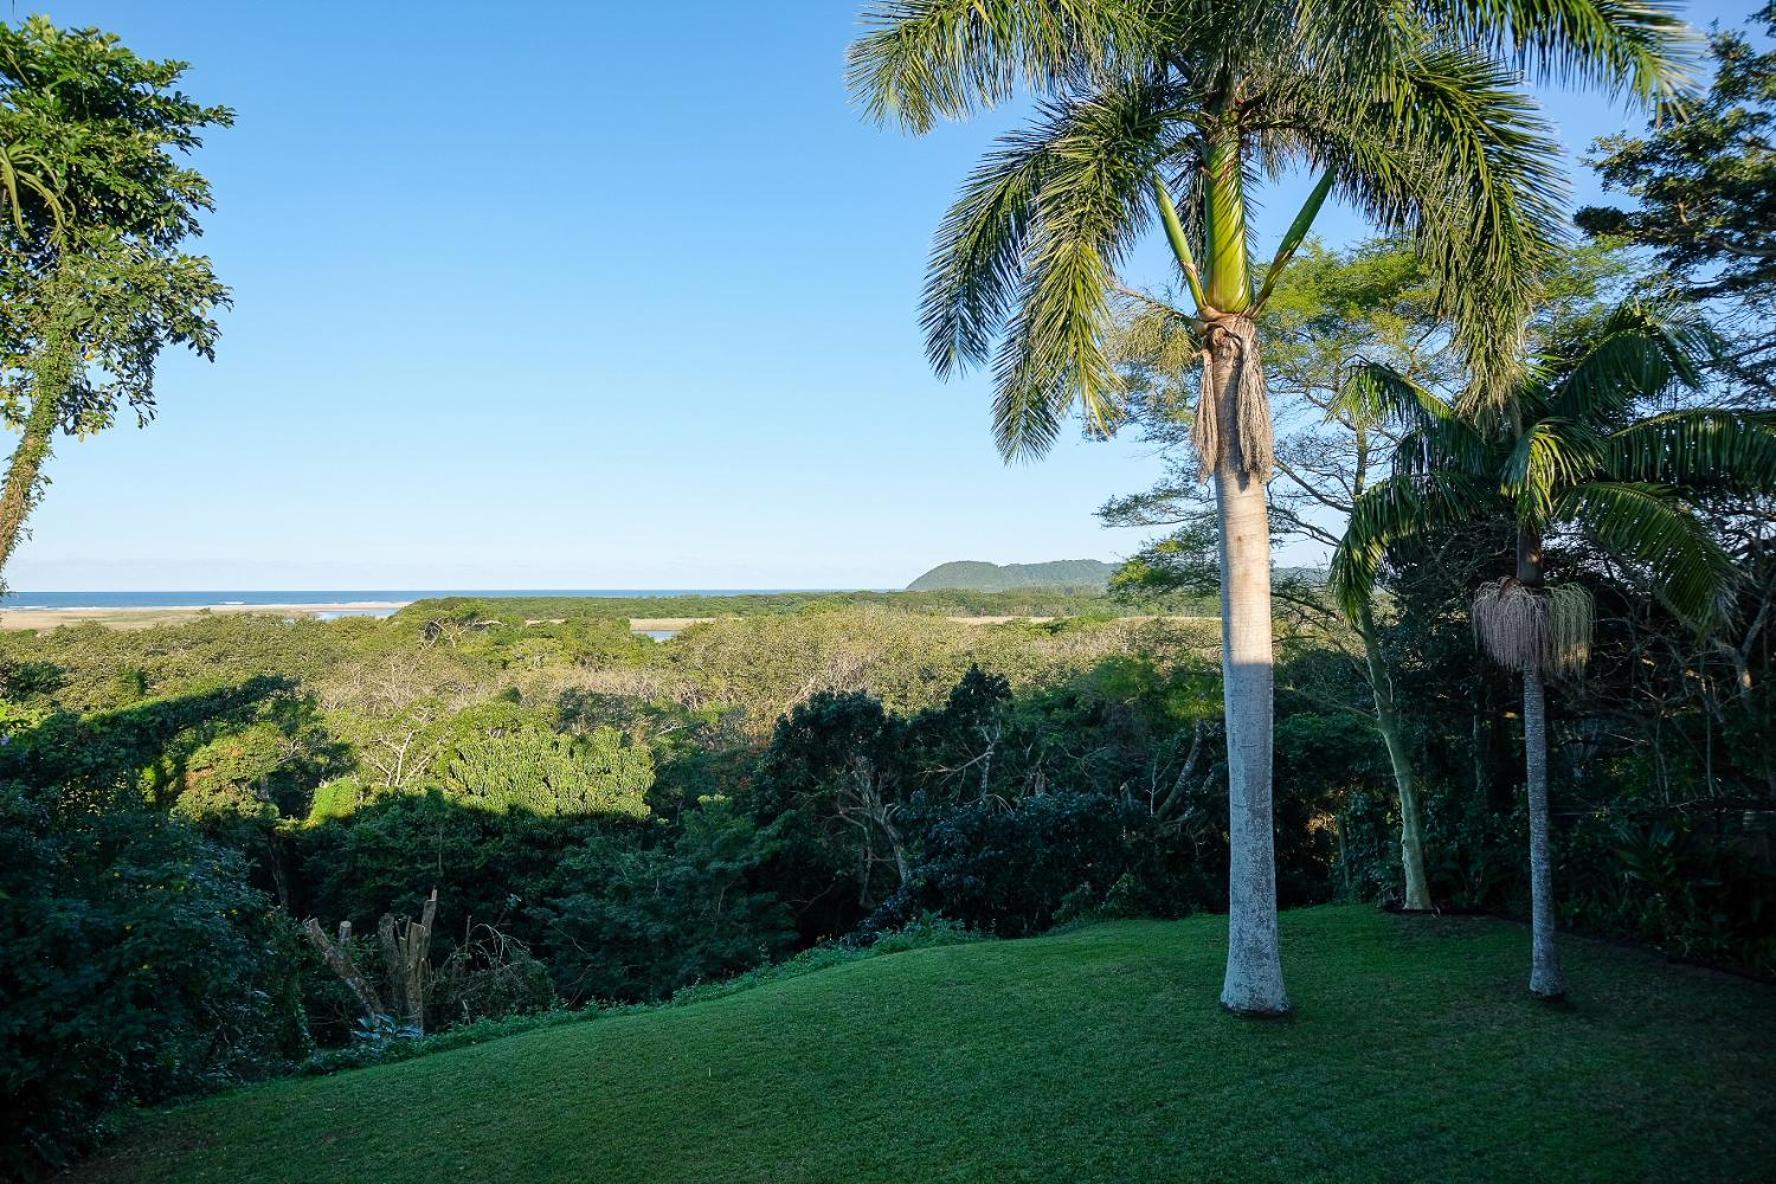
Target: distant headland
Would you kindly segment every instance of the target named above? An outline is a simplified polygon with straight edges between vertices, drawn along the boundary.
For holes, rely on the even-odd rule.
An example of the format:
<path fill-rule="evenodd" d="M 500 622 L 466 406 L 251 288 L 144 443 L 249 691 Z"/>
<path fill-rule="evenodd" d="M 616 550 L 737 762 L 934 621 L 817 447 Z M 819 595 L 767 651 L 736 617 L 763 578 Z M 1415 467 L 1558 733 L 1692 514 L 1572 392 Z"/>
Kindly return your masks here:
<path fill-rule="evenodd" d="M 1094 559 L 1075 559 L 1026 564 L 997 564 L 981 561 L 955 561 L 941 564 L 913 580 L 907 587 L 909 591 L 963 590 L 988 592 L 1030 588 L 1061 588 L 1099 591 L 1105 588 L 1117 565 Z"/>

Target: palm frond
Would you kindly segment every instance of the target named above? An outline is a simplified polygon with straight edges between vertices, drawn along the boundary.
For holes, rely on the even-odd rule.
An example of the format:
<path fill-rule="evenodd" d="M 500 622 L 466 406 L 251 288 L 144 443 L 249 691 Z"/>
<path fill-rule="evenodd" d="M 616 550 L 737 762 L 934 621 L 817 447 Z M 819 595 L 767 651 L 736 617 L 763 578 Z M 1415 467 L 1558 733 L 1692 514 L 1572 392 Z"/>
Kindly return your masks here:
<path fill-rule="evenodd" d="M 940 376 L 947 377 L 966 367 L 984 362 L 990 354 L 991 344 L 1015 296 L 1023 270 L 1023 252 L 1045 171 L 1052 162 L 1053 143 L 1065 134 L 1065 125 L 1048 124 L 1011 133 L 974 169 L 937 231 L 926 276 L 920 311 L 928 358 Z"/>
<path fill-rule="evenodd" d="M 1655 591 L 1675 613 L 1702 629 L 1719 620 L 1737 576 L 1732 560 L 1689 507 L 1666 486 L 1643 482 L 1591 481 L 1566 490 L 1555 502 L 1553 518 L 1579 525 L 1606 550 L 1641 567 Z"/>
<path fill-rule="evenodd" d="M 1315 161 L 1337 169 L 1339 194 L 1385 230 L 1407 233 L 1436 283 L 1442 312 L 1447 316 L 1484 402 L 1500 402 L 1516 389 L 1523 375 L 1521 333 L 1538 295 L 1540 276 L 1565 234 L 1565 188 L 1557 140 L 1509 71 L 1477 52 L 1436 47 L 1392 64 L 1375 78 L 1373 87 L 1345 95 L 1296 94 L 1288 118 L 1303 128 Z"/>
<path fill-rule="evenodd" d="M 1342 611 L 1353 620 L 1370 597 L 1388 548 L 1396 543 L 1479 518 L 1498 503 L 1497 491 L 1484 481 L 1464 473 L 1441 471 L 1423 474 L 1396 474 L 1376 484 L 1355 500 L 1344 535 L 1331 560 L 1329 586 Z"/>
<path fill-rule="evenodd" d="M 1151 182 L 1157 210 L 1169 244 L 1194 302 L 1197 315 L 1202 315 L 1209 306 L 1201 281 L 1201 274 L 1191 243 L 1190 235 L 1179 215 L 1168 185 L 1157 172 Z"/>
<path fill-rule="evenodd" d="M 1329 171 L 1322 175 L 1285 234 L 1259 286 L 1253 301 L 1254 309 L 1261 309 L 1270 297 L 1284 269 L 1305 240 L 1334 182 L 1334 175 Z"/>
<path fill-rule="evenodd" d="M 850 92 L 875 122 L 895 122 L 916 133 L 928 132 L 939 119 L 961 117 L 1008 100 L 1021 81 L 1042 94 L 1118 59 L 1140 59 L 1157 41 L 1148 5 L 1122 0 L 879 0 L 862 15 L 866 31 L 848 48 L 847 76 Z"/>
<path fill-rule="evenodd" d="M 1531 424 L 1517 440 L 1506 459 L 1500 475 L 1502 491 L 1516 503 L 1520 521 L 1541 525 L 1547 523 L 1559 491 L 1582 483 L 1596 475 L 1603 458 L 1603 444 L 1594 432 L 1574 421 L 1548 415 Z"/>
<path fill-rule="evenodd" d="M 1717 408 L 1696 408 L 1652 416 L 1608 436 L 1604 442 L 1603 470 L 1613 479 L 1744 493 L 1776 493 L 1776 412 L 1751 413 Z"/>
<path fill-rule="evenodd" d="M 1655 104 L 1678 97 L 1691 82 L 1700 40 L 1679 15 L 1679 6 L 1654 0 L 1431 0 L 1422 7 L 1434 21 L 1461 39 L 1475 41 L 1554 82 L 1596 84 Z"/>
<path fill-rule="evenodd" d="M 1398 472 L 1420 475 L 1451 468 L 1476 477 L 1494 472 L 1492 448 L 1476 426 L 1436 394 L 1381 363 L 1363 362 L 1352 369 L 1327 407 L 1327 417 L 1345 415 L 1356 427 L 1392 423 L 1405 429 L 1394 450 L 1393 465 Z"/>
<path fill-rule="evenodd" d="M 972 305 L 955 297 L 971 289 L 953 279 L 927 292 L 927 324 L 935 358 L 943 343 L 934 329 L 964 328 L 955 339 L 970 345 L 970 310 L 1005 307 L 1007 282 L 1016 273 L 1016 311 L 1000 346 L 996 362 L 995 435 L 1006 458 L 1031 458 L 1051 447 L 1070 408 L 1082 407 L 1089 429 L 1107 433 L 1117 420 L 1122 384 L 1104 346 L 1113 324 L 1111 297 L 1116 288 L 1116 268 L 1150 216 L 1148 199 L 1151 176 L 1168 151 L 1167 89 L 1159 84 L 1126 81 L 1065 104 L 1046 107 L 1039 186 L 1015 258 L 1001 254 L 990 256 L 1003 268 L 983 278 L 992 298 Z M 948 277 L 970 278 L 965 270 L 933 268 Z"/>
<path fill-rule="evenodd" d="M 1327 415 L 1346 415 L 1356 424 L 1367 426 L 1390 422 L 1412 427 L 1456 420 L 1454 409 L 1437 395 L 1383 363 L 1364 361 L 1355 366 L 1345 377 L 1338 393 L 1328 405 Z"/>
<path fill-rule="evenodd" d="M 1722 350 L 1722 344 L 1699 315 L 1686 308 L 1662 309 L 1634 300 L 1613 309 L 1574 363 L 1555 380 L 1547 402 L 1552 413 L 1592 421 L 1628 406 L 1638 399 L 1655 397 L 1677 384 L 1694 390 L 1702 385 L 1704 366 Z"/>

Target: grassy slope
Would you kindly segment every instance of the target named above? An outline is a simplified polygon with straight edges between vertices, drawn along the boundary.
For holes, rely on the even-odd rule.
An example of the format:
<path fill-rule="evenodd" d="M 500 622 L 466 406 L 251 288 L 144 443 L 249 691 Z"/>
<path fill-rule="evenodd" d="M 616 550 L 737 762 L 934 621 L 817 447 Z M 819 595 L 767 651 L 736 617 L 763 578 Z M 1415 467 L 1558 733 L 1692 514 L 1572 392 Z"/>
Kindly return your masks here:
<path fill-rule="evenodd" d="M 1241 1022 L 1216 1008 L 1223 952 L 1222 918 L 1108 924 L 1045 939 L 921 950 L 856 963 L 705 1002 L 537 1032 L 403 1064 L 243 1090 L 153 1117 L 77 1178 L 110 1181 L 524 1181 L 1371 1179 L 1776 1179 L 1776 990 L 1597 944 L 1567 943 L 1576 1004 L 1552 1009 L 1524 997 L 1527 935 L 1494 921 L 1387 917 L 1362 908 L 1326 908 L 1284 914 L 1285 959 L 1298 1011 L 1290 1022 Z"/>

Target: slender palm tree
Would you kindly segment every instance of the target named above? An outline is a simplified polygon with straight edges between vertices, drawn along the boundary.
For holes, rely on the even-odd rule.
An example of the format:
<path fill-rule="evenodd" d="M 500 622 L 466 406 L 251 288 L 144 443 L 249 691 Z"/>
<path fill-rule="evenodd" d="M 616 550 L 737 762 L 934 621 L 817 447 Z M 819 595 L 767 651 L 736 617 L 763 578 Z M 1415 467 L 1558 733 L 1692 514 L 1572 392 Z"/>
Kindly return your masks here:
<path fill-rule="evenodd" d="M 1333 551 L 1355 498 L 1383 475 L 1397 430 L 1383 409 L 1347 396 L 1345 379 L 1368 359 L 1384 358 L 1407 375 L 1434 382 L 1460 371 L 1429 302 L 1422 271 L 1409 249 L 1384 239 L 1341 254 L 1310 241 L 1275 288 L 1266 327 L 1266 376 L 1273 402 L 1280 391 L 1298 414 L 1278 413 L 1279 427 L 1293 419 L 1296 431 L 1279 442 L 1269 507 L 1273 540 L 1281 549 L 1293 542 Z M 1372 609 L 1344 623 L 1321 578 L 1299 573 L 1273 581 L 1272 598 L 1278 618 L 1293 617 L 1344 652 L 1370 690 L 1370 713 L 1389 759 L 1397 794 L 1404 907 L 1418 912 L 1433 909 L 1425 856 L 1419 781 L 1405 718 Z M 1117 576 L 1132 592 L 1204 594 L 1218 588 L 1217 535 L 1193 466 L 1173 462 L 1159 485 L 1143 493 L 1111 500 L 1098 514 L 1109 525 L 1176 526 L 1172 534 L 1145 549 Z M 1140 424 L 1144 438 L 1168 450 L 1183 443 L 1190 424 L 1180 413 L 1194 404 L 1191 315 L 1145 293 L 1127 299 L 1111 349 L 1130 390 L 1129 417 Z"/>
<path fill-rule="evenodd" d="M 1558 998 L 1566 992 L 1556 948 L 1548 828 L 1546 682 L 1584 666 L 1593 635 L 1591 598 L 1580 584 L 1547 585 L 1543 549 L 1550 532 L 1583 532 L 1600 549 L 1643 571 L 1654 595 L 1682 618 L 1707 629 L 1736 577 L 1731 558 L 1713 538 L 1689 500 L 1701 492 L 1776 492 L 1776 416 L 1705 407 L 1644 413 L 1649 404 L 1701 383 L 1701 368 L 1715 347 L 1711 334 L 1681 311 L 1664 313 L 1630 302 L 1546 357 L 1503 401 L 1474 400 L 1466 412 L 1384 366 L 1369 366 L 1357 384 L 1362 397 L 1409 426 L 1396 452 L 1393 475 L 1359 498 L 1332 564 L 1332 586 L 1349 614 L 1364 612 L 1389 546 L 1492 515 L 1511 515 L 1517 523 L 1514 572 L 1479 588 L 1471 609 L 1476 638 L 1490 657 L 1521 675 L 1530 835 L 1533 955 L 1530 989 L 1537 997 Z"/>
<path fill-rule="evenodd" d="M 1271 796 L 1272 638 L 1266 481 L 1272 465 L 1272 429 L 1259 352 L 1263 306 L 1329 193 L 1336 193 L 1382 228 L 1407 234 L 1429 267 L 1473 369 L 1496 390 L 1515 380 L 1516 335 L 1561 221 L 1556 143 L 1517 87 L 1513 63 L 1546 67 L 1656 99 L 1681 79 L 1682 23 L 1647 0 L 1487 0 L 1483 3 L 1330 0 L 879 0 L 850 55 L 850 84 L 871 115 L 918 132 L 1007 99 L 1023 84 L 1041 100 L 1034 120 L 1002 139 L 972 175 L 937 233 L 922 310 L 929 356 L 941 375 L 993 360 L 996 438 L 1007 459 L 1038 456 L 1053 443 L 1074 406 L 1094 432 L 1111 432 L 1119 416 L 1120 380 L 1104 349 L 1119 268 L 1137 237 L 1158 221 L 1192 299 L 1204 375 L 1193 432 L 1202 474 L 1214 483 L 1219 526 L 1231 840 L 1229 950 L 1222 1004 L 1237 1013 L 1274 1014 L 1288 1010 L 1277 945 Z M 1305 168 L 1321 174 L 1266 269 L 1253 257 L 1253 183 Z"/>

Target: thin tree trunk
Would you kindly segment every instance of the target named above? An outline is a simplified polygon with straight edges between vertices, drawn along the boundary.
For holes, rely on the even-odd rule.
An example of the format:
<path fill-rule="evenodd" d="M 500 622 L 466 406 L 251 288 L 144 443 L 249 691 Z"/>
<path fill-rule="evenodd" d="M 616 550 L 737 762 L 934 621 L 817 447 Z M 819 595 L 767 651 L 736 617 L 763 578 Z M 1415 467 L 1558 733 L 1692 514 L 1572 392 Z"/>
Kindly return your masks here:
<path fill-rule="evenodd" d="M 50 456 L 53 432 L 59 420 L 59 400 L 55 395 L 39 391 L 36 395 L 21 438 L 8 463 L 4 485 L 0 490 L 0 577 L 4 573 L 18 541 L 40 485 L 43 465 Z"/>
<path fill-rule="evenodd" d="M 1491 798 L 1491 787 L 1487 767 L 1488 760 L 1490 723 L 1483 711 L 1485 698 L 1484 679 L 1475 683 L 1472 696 L 1471 751 L 1473 786 L 1476 799 L 1490 804 Z"/>
<path fill-rule="evenodd" d="M 1410 910 L 1428 911 L 1433 907 L 1424 865 L 1421 811 L 1411 756 L 1397 712 L 1392 688 L 1376 636 L 1372 609 L 1364 602 L 1359 613 L 1358 628 L 1364 647 L 1367 675 L 1373 696 L 1376 725 L 1387 749 L 1399 798 L 1401 825 L 1401 853 L 1405 884 L 1405 907 Z"/>
<path fill-rule="evenodd" d="M 1213 475 L 1219 517 L 1224 689 L 1230 812 L 1229 949 L 1221 1003 L 1234 1013 L 1279 1014 L 1289 1011 L 1278 950 L 1272 783 L 1273 667 L 1269 532 L 1264 482 L 1238 464 L 1236 447 L 1222 447 Z M 1220 421 L 1231 429 L 1238 421 L 1239 367 L 1247 362 L 1247 344 L 1233 332 L 1216 333 L 1208 364 L 1209 390 L 1218 401 Z"/>
<path fill-rule="evenodd" d="M 1524 674 L 1524 726 L 1526 757 L 1526 779 L 1529 815 L 1532 906 L 1532 956 L 1531 993 L 1544 999 L 1559 999 L 1567 991 L 1555 941 L 1551 860 L 1550 856 L 1545 692 L 1540 671 L 1532 668 Z"/>
<path fill-rule="evenodd" d="M 0 584 L 43 482 L 43 467 L 52 452 L 53 433 L 59 423 L 63 398 L 72 382 L 76 364 L 74 338 L 68 327 L 71 310 L 53 305 L 60 295 L 53 295 L 48 325 L 31 366 L 31 409 L 25 420 L 22 436 L 9 461 L 3 486 L 0 486 Z"/>

